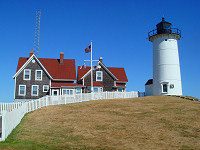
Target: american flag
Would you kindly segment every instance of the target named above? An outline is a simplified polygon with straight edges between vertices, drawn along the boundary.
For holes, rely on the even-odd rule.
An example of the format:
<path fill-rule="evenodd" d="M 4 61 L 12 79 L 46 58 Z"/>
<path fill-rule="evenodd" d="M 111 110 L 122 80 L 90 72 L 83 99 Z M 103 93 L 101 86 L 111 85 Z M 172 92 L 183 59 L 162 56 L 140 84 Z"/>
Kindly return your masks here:
<path fill-rule="evenodd" d="M 89 46 L 85 48 L 85 53 L 87 53 L 91 52 L 91 45 L 89 45 Z"/>

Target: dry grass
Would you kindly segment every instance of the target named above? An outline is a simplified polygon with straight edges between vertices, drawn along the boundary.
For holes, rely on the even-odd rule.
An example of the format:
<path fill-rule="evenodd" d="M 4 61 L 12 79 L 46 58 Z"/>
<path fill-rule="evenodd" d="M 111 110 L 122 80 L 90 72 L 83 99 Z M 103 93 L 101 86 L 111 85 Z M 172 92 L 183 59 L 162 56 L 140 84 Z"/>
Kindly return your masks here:
<path fill-rule="evenodd" d="M 146 97 L 131 99 L 105 100 L 64 105 L 46 107 L 28 114 L 5 142 L 0 143 L 0 149 L 71 149 L 142 149 L 146 150 L 153 149 L 200 149 L 200 102 L 189 101 L 174 97 L 160 96 L 153 96 L 151 97 Z"/>

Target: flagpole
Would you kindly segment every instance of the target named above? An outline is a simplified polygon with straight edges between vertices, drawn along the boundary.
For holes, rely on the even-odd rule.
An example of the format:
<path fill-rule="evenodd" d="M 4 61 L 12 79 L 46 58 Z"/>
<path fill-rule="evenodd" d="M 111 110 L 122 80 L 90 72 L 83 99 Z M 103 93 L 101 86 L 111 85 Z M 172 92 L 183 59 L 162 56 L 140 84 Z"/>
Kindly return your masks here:
<path fill-rule="evenodd" d="M 91 93 L 93 93 L 93 74 L 92 61 L 92 39 L 91 41 Z"/>

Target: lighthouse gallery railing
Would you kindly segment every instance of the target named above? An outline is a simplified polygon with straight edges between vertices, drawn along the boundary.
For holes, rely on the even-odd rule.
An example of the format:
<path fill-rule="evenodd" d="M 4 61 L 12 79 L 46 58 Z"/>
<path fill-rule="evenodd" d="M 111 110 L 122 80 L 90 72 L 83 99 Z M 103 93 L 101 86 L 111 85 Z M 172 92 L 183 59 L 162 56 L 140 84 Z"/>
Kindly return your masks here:
<path fill-rule="evenodd" d="M 176 34 L 180 36 L 181 36 L 181 30 L 177 28 L 170 28 L 172 29 L 168 29 L 166 33 L 172 34 Z M 155 29 L 149 32 L 148 31 L 148 36 L 150 39 L 150 37 L 158 34 L 161 34 L 157 32 L 157 29 Z"/>

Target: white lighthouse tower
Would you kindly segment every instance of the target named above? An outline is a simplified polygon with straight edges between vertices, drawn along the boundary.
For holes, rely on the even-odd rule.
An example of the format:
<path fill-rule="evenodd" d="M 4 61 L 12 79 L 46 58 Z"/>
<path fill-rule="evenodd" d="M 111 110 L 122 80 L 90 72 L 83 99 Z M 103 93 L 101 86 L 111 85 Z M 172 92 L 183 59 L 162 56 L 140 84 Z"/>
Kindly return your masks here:
<path fill-rule="evenodd" d="M 177 28 L 171 28 L 171 23 L 167 22 L 162 17 L 162 21 L 155 26 L 158 28 L 149 32 L 149 39 L 153 44 L 153 73 L 152 94 L 155 95 L 182 95 L 182 86 L 181 79 L 180 66 L 179 59 L 178 46 L 178 42 L 177 42 L 181 37 L 181 31 Z"/>

